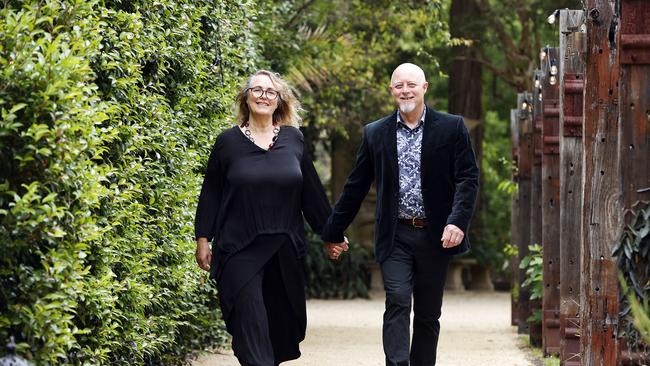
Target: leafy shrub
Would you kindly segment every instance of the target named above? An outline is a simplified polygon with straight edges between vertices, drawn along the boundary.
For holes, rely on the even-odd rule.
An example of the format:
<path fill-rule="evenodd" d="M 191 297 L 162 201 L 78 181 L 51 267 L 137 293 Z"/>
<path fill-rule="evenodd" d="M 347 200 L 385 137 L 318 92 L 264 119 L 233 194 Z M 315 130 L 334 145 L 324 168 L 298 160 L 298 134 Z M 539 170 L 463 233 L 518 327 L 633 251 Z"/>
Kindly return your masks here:
<path fill-rule="evenodd" d="M 0 241 L 3 253 L 0 259 L 0 340 L 14 334 L 19 341 L 19 352 L 39 364 L 104 364 L 121 365 L 182 363 L 185 353 L 224 341 L 225 334 L 215 300 L 216 291 L 193 261 L 192 221 L 203 169 L 215 136 L 226 123 L 237 84 L 254 68 L 254 41 L 247 18 L 255 13 L 251 3 L 230 1 L 34 1 L 7 1 L 0 11 L 0 113 Z"/>
<path fill-rule="evenodd" d="M 540 244 L 529 245 L 529 254 L 525 256 L 520 263 L 520 268 L 526 270 L 526 277 L 522 283 L 522 287 L 527 287 L 530 292 L 529 300 L 541 300 L 543 293 L 543 248 Z M 532 315 L 526 320 L 533 322 L 541 322 L 542 318 L 541 309 L 535 309 Z"/>
<path fill-rule="evenodd" d="M 620 334 L 625 340 L 630 351 L 646 353 L 650 352 L 650 309 L 649 305 L 650 299 L 650 202 L 637 202 L 628 214 L 629 220 L 618 241 L 613 251 L 613 256 L 617 257 L 617 263 L 619 268 L 622 290 L 620 298 L 619 330 Z"/>

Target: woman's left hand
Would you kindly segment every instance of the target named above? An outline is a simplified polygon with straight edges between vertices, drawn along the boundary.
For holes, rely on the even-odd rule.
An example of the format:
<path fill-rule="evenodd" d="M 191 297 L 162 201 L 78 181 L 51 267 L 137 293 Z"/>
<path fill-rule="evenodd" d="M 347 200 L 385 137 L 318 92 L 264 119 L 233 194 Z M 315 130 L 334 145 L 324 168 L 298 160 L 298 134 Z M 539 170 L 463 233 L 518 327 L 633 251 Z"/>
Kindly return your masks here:
<path fill-rule="evenodd" d="M 211 250 L 207 238 L 200 237 L 197 241 L 197 246 L 195 254 L 196 261 L 200 268 L 206 271 L 210 271 L 211 255 Z"/>

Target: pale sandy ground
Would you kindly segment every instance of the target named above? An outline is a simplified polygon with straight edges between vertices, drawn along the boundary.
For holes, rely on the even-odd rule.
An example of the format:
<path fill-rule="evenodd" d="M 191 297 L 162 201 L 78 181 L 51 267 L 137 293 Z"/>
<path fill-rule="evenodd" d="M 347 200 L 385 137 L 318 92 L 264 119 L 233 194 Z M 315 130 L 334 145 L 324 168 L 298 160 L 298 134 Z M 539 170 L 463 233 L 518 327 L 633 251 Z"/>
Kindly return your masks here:
<path fill-rule="evenodd" d="M 441 321 L 441 333 L 438 349 L 438 366 L 528 366 L 533 364 L 532 358 L 521 346 L 515 327 L 510 326 L 510 298 L 508 293 L 492 292 L 447 292 L 445 296 Z M 381 322 L 384 305 L 383 292 L 375 292 L 370 300 L 361 299 L 353 300 L 309 300 L 307 304 L 308 318 L 308 326 L 306 340 L 301 344 L 302 358 L 281 364 L 288 366 L 384 366 L 384 357 L 381 344 Z M 193 366 L 238 366 L 239 364 L 230 351 L 225 354 L 207 354 L 193 362 Z"/>

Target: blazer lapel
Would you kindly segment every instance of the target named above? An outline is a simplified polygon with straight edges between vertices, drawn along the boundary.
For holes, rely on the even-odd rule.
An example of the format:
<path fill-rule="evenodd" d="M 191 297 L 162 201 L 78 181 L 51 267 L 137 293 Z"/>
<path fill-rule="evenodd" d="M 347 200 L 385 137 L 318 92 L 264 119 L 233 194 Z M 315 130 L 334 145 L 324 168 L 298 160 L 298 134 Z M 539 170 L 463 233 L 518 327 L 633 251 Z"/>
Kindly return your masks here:
<path fill-rule="evenodd" d="M 428 174 L 430 171 L 431 164 L 430 160 L 433 148 L 438 145 L 438 135 L 436 132 L 439 126 L 437 114 L 433 109 L 427 106 L 425 118 L 421 151 L 421 177 L 423 190 L 427 187 L 428 179 Z"/>
<path fill-rule="evenodd" d="M 391 172 L 391 176 L 393 177 L 393 181 L 399 183 L 399 176 L 397 154 L 396 132 L 397 124 L 397 112 L 394 112 L 391 116 L 387 117 L 387 118 L 384 122 L 384 130 L 383 134 L 384 138 L 384 144 L 386 148 L 388 153 L 387 158 L 390 166 Z M 397 188 L 399 191 L 399 184 L 397 184 Z"/>

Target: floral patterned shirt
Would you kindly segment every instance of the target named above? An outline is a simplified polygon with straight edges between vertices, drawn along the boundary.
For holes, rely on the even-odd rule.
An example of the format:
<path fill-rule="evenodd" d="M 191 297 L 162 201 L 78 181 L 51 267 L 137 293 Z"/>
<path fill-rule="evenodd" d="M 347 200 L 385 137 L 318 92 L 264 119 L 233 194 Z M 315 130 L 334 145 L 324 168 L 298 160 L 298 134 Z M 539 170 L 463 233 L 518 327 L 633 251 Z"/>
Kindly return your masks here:
<path fill-rule="evenodd" d="M 421 189 L 421 153 L 424 119 L 425 121 L 426 107 L 417 125 L 414 129 L 410 129 L 402 120 L 399 111 L 397 115 L 397 152 L 399 172 L 399 180 L 400 190 L 399 194 L 398 215 L 399 218 L 425 218 L 424 206 Z"/>

